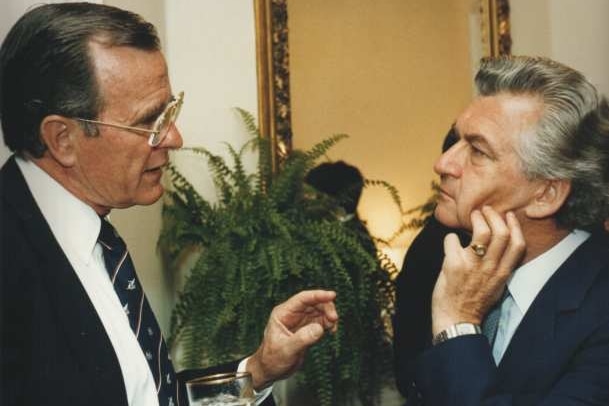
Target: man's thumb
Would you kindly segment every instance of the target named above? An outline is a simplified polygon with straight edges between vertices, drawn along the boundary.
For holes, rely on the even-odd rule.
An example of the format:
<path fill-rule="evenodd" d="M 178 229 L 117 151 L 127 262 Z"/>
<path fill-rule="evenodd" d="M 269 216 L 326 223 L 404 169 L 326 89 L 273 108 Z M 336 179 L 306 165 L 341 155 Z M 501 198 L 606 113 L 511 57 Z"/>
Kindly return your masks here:
<path fill-rule="evenodd" d="M 320 324 L 316 323 L 312 323 L 305 326 L 298 330 L 295 334 L 303 346 L 303 347 L 307 347 L 313 344 L 319 340 L 323 336 L 324 332 L 323 328 Z"/>

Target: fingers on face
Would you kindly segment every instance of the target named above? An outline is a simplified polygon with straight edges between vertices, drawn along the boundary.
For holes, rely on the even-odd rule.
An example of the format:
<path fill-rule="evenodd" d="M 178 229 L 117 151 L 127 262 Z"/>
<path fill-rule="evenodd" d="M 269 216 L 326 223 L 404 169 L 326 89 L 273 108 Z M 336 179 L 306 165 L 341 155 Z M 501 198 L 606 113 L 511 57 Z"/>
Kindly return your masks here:
<path fill-rule="evenodd" d="M 525 239 L 516 216 L 510 211 L 506 216 L 507 228 L 508 226 L 510 238 L 508 245 L 504 254 L 499 264 L 499 269 L 506 269 L 510 271 L 515 268 L 523 257 L 526 247 Z"/>
<path fill-rule="evenodd" d="M 472 234 L 472 243 L 488 246 L 491 239 L 491 229 L 485 217 L 480 210 L 475 210 L 471 212 Z"/>
<path fill-rule="evenodd" d="M 450 255 L 450 253 L 458 252 L 458 250 L 462 249 L 459 238 L 458 237 L 455 233 L 448 233 L 444 239 L 444 250 L 445 254 Z"/>
<path fill-rule="evenodd" d="M 483 219 L 487 225 L 486 230 L 488 230 L 489 234 L 485 236 L 488 247 L 486 257 L 492 259 L 497 259 L 502 257 L 510 241 L 510 231 L 505 221 L 502 216 L 489 206 L 486 206 L 482 208 L 481 212 Z"/>
<path fill-rule="evenodd" d="M 501 273 L 508 273 L 516 267 L 524 252 L 525 248 L 525 241 L 518 221 L 514 213 L 508 212 L 503 218 L 499 213 L 489 206 L 484 206 L 481 211 L 477 211 L 472 212 L 472 217 L 473 233 L 472 242 L 487 245 L 488 249 L 485 255 L 479 259 L 493 263 L 496 270 Z"/>

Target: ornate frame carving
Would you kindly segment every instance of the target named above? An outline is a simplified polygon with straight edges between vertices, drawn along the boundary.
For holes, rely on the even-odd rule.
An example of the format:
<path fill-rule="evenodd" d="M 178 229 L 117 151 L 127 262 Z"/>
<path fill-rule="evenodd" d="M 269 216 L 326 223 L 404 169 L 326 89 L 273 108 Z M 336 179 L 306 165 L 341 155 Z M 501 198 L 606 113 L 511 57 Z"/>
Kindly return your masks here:
<path fill-rule="evenodd" d="M 485 55 L 494 56 L 509 55 L 511 51 L 512 42 L 511 38 L 509 16 L 510 11 L 509 0 L 480 0 L 479 10 L 482 24 L 481 29 L 483 45 Z"/>
<path fill-rule="evenodd" d="M 262 136 L 271 138 L 274 171 L 278 169 L 282 161 L 292 149 L 292 139 L 289 78 L 289 59 L 287 13 L 287 0 L 254 0 L 254 7 L 256 23 L 256 35 L 257 57 L 259 125 Z"/>
<path fill-rule="evenodd" d="M 262 136 L 271 138 L 273 157 L 273 167 L 276 171 L 281 166 L 281 162 L 290 152 L 292 148 L 292 136 L 291 121 L 289 61 L 287 0 L 253 0 L 256 20 L 256 33 L 258 89 L 259 125 Z M 507 55 L 511 53 L 511 41 L 509 17 L 509 0 L 480 0 L 479 10 L 482 23 L 481 29 L 485 54 L 490 56 Z"/>

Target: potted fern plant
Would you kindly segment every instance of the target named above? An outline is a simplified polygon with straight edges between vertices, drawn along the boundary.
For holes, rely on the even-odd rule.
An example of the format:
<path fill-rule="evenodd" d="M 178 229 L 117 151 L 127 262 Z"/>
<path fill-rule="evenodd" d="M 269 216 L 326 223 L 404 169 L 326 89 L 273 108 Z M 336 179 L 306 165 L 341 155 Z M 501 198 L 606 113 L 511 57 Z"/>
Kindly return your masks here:
<path fill-rule="evenodd" d="M 310 350 L 300 376 L 319 405 L 338 405 L 357 398 L 366 406 L 378 403 L 381 386 L 391 372 L 391 345 L 387 330 L 388 313 L 393 307 L 393 278 L 396 266 L 369 247 L 369 239 L 355 228 L 336 220 L 337 201 L 311 190 L 303 181 L 306 174 L 327 151 L 346 135 L 336 135 L 321 142 L 308 151 L 294 151 L 285 161 L 279 174 L 271 171 L 270 145 L 266 139 L 260 137 L 254 119 L 249 113 L 238 109 L 252 138 L 240 151 L 228 146 L 232 163 L 202 147 L 189 150 L 207 160 L 217 189 L 218 201 L 212 203 L 203 198 L 175 167 L 170 167 L 172 189 L 163 210 L 164 224 L 159 243 L 168 258 L 179 258 L 194 248 L 198 256 L 178 297 L 171 324 L 171 343 L 179 342 L 183 349 L 184 365 L 195 366 L 220 362 L 251 353 L 259 344 L 267 318 L 273 306 L 299 291 L 312 288 L 325 288 L 337 291 L 336 305 L 341 317 L 338 332 L 325 338 Z M 242 162 L 243 152 L 248 148 L 257 148 L 259 159 L 256 173 L 247 173 Z"/>

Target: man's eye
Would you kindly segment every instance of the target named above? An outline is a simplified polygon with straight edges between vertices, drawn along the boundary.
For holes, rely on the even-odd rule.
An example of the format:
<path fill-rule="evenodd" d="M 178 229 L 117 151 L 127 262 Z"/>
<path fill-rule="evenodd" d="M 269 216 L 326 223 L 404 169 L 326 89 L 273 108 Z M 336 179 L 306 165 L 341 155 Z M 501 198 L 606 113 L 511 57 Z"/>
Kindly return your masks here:
<path fill-rule="evenodd" d="M 478 157 L 488 157 L 488 154 L 487 154 L 482 150 L 473 145 L 470 145 L 470 147 L 472 151 L 472 155 Z"/>
<path fill-rule="evenodd" d="M 148 118 L 141 120 L 138 124 L 138 126 L 144 128 L 151 128 L 154 124 L 156 120 L 156 117 L 150 117 L 152 118 Z"/>

